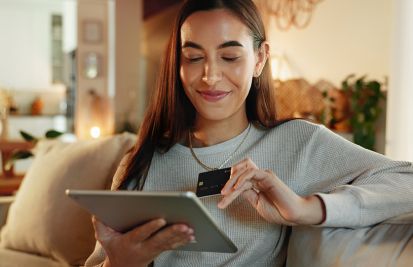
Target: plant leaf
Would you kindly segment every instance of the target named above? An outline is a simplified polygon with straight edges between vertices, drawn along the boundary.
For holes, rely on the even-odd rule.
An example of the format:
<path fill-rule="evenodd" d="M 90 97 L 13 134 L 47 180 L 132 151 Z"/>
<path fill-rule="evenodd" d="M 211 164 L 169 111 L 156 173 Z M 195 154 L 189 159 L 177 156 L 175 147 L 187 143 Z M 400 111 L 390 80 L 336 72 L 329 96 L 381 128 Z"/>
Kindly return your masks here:
<path fill-rule="evenodd" d="M 10 158 L 6 161 L 6 163 L 4 167 L 6 171 L 9 171 L 12 167 L 15 161 L 22 159 L 26 159 L 30 157 L 34 156 L 32 152 L 28 150 L 20 150 L 22 151 L 18 151 L 12 154 Z"/>
<path fill-rule="evenodd" d="M 45 133 L 45 137 L 47 138 L 51 138 L 50 139 L 56 138 L 64 134 L 62 133 L 64 132 L 60 132 L 55 130 L 49 130 Z"/>
<path fill-rule="evenodd" d="M 35 142 L 33 143 L 37 142 L 38 139 L 32 135 L 24 131 L 20 130 L 20 132 L 19 130 L 20 134 L 23 138 L 25 140 L 29 142 Z"/>

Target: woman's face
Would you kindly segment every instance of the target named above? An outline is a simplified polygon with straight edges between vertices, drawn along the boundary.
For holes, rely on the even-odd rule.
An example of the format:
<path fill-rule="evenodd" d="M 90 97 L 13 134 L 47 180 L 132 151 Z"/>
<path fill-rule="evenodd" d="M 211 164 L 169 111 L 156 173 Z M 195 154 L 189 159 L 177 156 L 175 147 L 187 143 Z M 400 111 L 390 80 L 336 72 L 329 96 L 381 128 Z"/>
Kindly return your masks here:
<path fill-rule="evenodd" d="M 181 28 L 181 55 L 180 76 L 185 92 L 197 111 L 197 123 L 208 121 L 237 120 L 241 119 L 246 121 L 245 101 L 250 89 L 253 76 L 260 73 L 265 62 L 265 56 L 261 53 L 254 51 L 252 38 L 248 29 L 236 16 L 224 9 L 215 9 L 217 10 L 195 12 L 186 19 Z"/>

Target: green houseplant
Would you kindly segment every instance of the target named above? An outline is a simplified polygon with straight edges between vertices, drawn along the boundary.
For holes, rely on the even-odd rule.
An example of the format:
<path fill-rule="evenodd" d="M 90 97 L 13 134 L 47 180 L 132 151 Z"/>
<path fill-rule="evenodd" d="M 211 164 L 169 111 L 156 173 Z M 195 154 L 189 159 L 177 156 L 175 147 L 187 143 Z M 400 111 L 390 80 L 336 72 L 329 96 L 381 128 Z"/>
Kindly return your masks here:
<path fill-rule="evenodd" d="M 13 154 L 7 160 L 4 166 L 4 170 L 6 171 L 10 171 L 12 169 L 13 165 L 17 160 L 26 159 L 31 157 L 34 156 L 33 152 L 30 150 L 17 150 L 13 152 Z M 24 131 L 21 130 L 19 131 L 21 136 L 25 141 L 33 143 L 33 145 L 37 145 L 36 144 L 41 138 L 36 137 Z M 59 137 L 64 133 L 54 130 L 49 130 L 43 135 L 45 136 L 41 139 L 54 139 Z"/>
<path fill-rule="evenodd" d="M 345 78 L 342 82 L 342 89 L 348 97 L 350 108 L 350 116 L 349 121 L 353 135 L 353 141 L 357 144 L 362 146 L 367 149 L 374 150 L 375 142 L 375 136 L 376 122 L 379 116 L 382 111 L 381 106 L 381 101 L 385 100 L 385 95 L 382 90 L 383 85 L 384 84 L 376 80 L 369 80 L 364 76 L 358 78 L 353 74 Z"/>

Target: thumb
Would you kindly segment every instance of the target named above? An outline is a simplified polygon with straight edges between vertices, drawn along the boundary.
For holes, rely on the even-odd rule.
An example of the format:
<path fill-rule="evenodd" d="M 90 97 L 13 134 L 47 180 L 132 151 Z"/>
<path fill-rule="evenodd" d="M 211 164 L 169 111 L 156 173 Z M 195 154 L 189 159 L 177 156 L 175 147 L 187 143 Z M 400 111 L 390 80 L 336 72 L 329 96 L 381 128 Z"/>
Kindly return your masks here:
<path fill-rule="evenodd" d="M 100 221 L 94 216 L 92 216 L 92 222 L 95 232 L 95 238 L 100 242 L 107 242 L 107 241 L 112 239 L 116 236 L 120 234 Z"/>

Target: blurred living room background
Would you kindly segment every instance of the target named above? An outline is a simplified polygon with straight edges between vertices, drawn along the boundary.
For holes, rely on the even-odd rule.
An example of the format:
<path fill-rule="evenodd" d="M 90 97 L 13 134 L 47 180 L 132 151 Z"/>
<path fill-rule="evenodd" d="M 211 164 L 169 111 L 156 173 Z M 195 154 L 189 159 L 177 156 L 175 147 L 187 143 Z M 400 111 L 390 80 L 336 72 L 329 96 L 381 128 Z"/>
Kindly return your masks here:
<path fill-rule="evenodd" d="M 126 131 L 137 132 L 157 76 L 160 62 L 175 15 L 182 1 L 174 0 L 0 0 L 0 147 L 3 165 L 14 150 L 29 147 L 19 134 L 21 130 L 41 138 L 50 129 L 64 132 L 67 139 L 85 139 L 98 138 Z M 303 117 L 325 125 L 353 142 L 360 133 L 368 148 L 396 159 L 413 161 L 413 104 L 413 53 L 410 48 L 413 44 L 413 2 L 408 0 L 297 0 L 291 1 L 255 0 L 263 15 L 271 48 L 271 64 L 277 95 L 278 114 L 280 118 Z M 14 166 L 16 173 L 25 172 L 29 163 Z"/>

